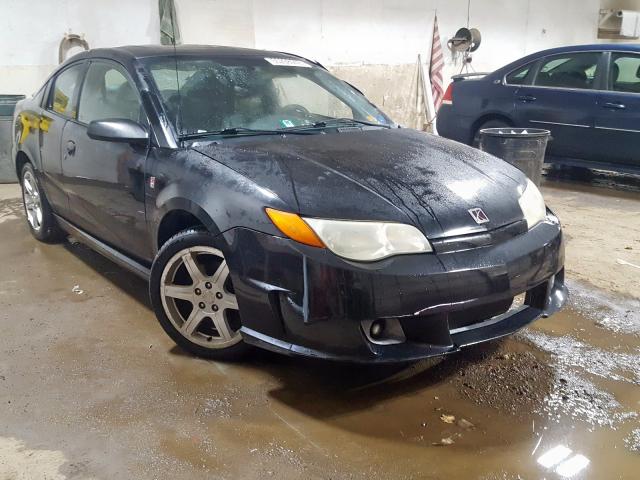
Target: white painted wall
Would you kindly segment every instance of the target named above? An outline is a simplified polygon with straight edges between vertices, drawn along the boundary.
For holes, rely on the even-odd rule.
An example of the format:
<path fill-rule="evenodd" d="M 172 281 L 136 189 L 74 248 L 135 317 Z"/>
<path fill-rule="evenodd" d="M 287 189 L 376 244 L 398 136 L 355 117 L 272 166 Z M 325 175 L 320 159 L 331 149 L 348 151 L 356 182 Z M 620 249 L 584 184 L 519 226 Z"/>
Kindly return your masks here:
<path fill-rule="evenodd" d="M 469 12 L 469 25 L 480 29 L 483 35 L 482 47 L 474 55 L 473 68 L 477 71 L 491 71 L 523 56 L 544 49 L 564 45 L 597 42 L 598 23 L 601 0 L 471 0 L 470 10 L 466 0 L 176 0 L 184 42 L 221 44 L 289 51 L 318 60 L 361 88 L 375 103 L 384 107 L 396 120 L 408 125 L 420 125 L 412 92 L 417 86 L 412 69 L 407 67 L 415 64 L 419 53 L 428 60 L 434 17 L 437 12 L 446 59 L 445 75 L 446 79 L 462 70 L 461 57 L 455 59 L 446 48 L 447 41 L 461 26 L 466 26 Z"/>
<path fill-rule="evenodd" d="M 319 61 L 360 88 L 376 103 L 384 108 L 395 120 L 408 125 L 423 125 L 416 115 L 415 96 L 411 95 L 417 87 L 415 63 L 420 52 L 425 62 L 429 57 L 434 15 L 438 12 L 438 21 L 446 57 L 445 76 L 447 80 L 462 70 L 462 59 L 453 57 L 446 47 L 446 43 L 460 27 L 469 25 L 480 29 L 483 35 L 482 47 L 473 56 L 473 68 L 477 71 L 492 71 L 527 54 L 553 47 L 597 42 L 599 13 L 601 8 L 635 8 L 637 0 L 472 0 L 469 8 L 466 0 L 176 0 L 184 43 L 223 44 L 293 52 Z"/>
<path fill-rule="evenodd" d="M 427 59 L 434 15 L 437 10 L 443 44 L 462 26 L 467 26 L 467 0 L 176 0 L 179 20 L 184 42 L 231 45 L 289 51 L 316 59 L 329 66 L 414 65 L 419 52 Z M 0 93 L 31 93 L 57 62 L 58 43 L 66 31 L 84 34 L 92 47 L 158 42 L 157 0 L 30 0 L 27 4 L 22 0 L 0 0 Z M 599 9 L 612 3 L 632 9 L 639 0 L 471 0 L 470 24 L 483 32 L 483 46 L 474 56 L 474 68 L 479 71 L 492 70 L 531 52 L 559 45 L 596 42 Z M 462 65 L 453 61 L 447 51 L 446 75 L 457 73 Z"/>
<path fill-rule="evenodd" d="M 30 94 L 38 88 L 42 81 L 58 63 L 58 46 L 64 34 L 70 31 L 77 34 L 83 34 L 91 47 L 104 47 L 129 44 L 159 43 L 159 25 L 156 0 L 31 0 L 27 2 L 20 0 L 0 0 L 0 94 L 14 93 Z"/>
<path fill-rule="evenodd" d="M 430 42 L 433 17 L 438 12 L 441 35 L 445 44 L 458 28 L 467 25 L 467 0 L 269 0 L 177 0 L 177 7 L 185 43 L 214 43 L 292 51 L 318 60 L 327 65 L 362 64 L 409 64 L 416 61 L 418 53 L 427 54 Z M 570 44 L 596 42 L 600 0 L 471 0 L 470 25 L 481 30 L 484 36 L 482 48 L 475 56 L 474 65 L 477 70 L 492 70 L 524 55 L 541 49 Z M 447 73 L 451 74 L 461 67 L 448 58 Z"/>

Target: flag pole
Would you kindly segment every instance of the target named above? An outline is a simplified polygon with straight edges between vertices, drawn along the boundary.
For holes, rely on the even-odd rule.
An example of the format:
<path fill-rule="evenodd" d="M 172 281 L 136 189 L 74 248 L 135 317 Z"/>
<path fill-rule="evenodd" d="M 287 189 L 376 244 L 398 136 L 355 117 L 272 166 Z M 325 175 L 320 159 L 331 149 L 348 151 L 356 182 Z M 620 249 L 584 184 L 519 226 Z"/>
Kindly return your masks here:
<path fill-rule="evenodd" d="M 416 86 L 415 123 L 414 127 L 419 130 L 424 130 L 424 123 L 421 123 L 422 115 L 425 111 L 426 105 L 426 92 L 424 89 L 424 83 L 422 78 L 424 74 L 421 64 L 422 62 L 420 53 L 418 56 L 416 66 Z"/>
<path fill-rule="evenodd" d="M 435 28 L 435 18 L 437 18 L 437 9 L 434 14 L 434 20 L 432 26 L 428 49 L 429 55 L 429 67 L 426 74 L 425 72 L 423 63 L 419 60 L 421 72 L 421 76 L 423 80 L 423 87 L 425 102 L 426 118 L 427 122 L 431 122 L 431 129 L 433 134 L 438 135 L 435 121 L 436 113 L 431 81 L 430 75 L 431 67 L 431 54 L 433 47 L 433 31 Z"/>
<path fill-rule="evenodd" d="M 435 106 L 430 78 L 429 74 L 424 72 L 424 64 L 420 61 L 421 76 L 423 85 L 422 86 L 424 93 L 425 107 L 425 111 L 426 121 L 430 123 L 431 129 L 433 134 L 438 135 L 436 127 L 435 120 L 436 115 Z"/>

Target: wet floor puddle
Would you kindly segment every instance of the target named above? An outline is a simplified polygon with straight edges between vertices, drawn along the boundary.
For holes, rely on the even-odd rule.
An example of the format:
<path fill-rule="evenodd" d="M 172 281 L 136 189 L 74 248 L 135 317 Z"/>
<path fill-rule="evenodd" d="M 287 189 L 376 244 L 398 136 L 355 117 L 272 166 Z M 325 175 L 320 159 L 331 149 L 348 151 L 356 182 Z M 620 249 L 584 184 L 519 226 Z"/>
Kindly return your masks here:
<path fill-rule="evenodd" d="M 640 192 L 640 175 L 622 174 L 615 174 L 610 172 L 568 167 L 570 168 L 550 168 L 546 170 L 543 184 L 549 184 L 560 187 L 563 183 L 572 190 L 580 190 L 592 193 L 596 188 L 599 195 L 612 196 L 617 196 L 624 195 L 630 198 L 637 198 L 637 193 Z"/>
<path fill-rule="evenodd" d="M 289 359 L 263 354 L 254 365 L 227 366 L 234 379 L 215 394 L 204 394 L 196 415 L 206 438 L 223 435 L 262 461 L 285 457 L 290 467 L 331 461 L 339 472 L 355 475 L 366 471 L 368 478 L 388 478 L 390 457 L 396 459 L 393 469 L 398 478 L 411 478 L 429 471 L 444 475 L 470 476 L 484 471 L 482 478 L 539 478 L 631 478 L 640 464 L 637 448 L 640 437 L 638 410 L 640 401 L 637 333 L 619 331 L 616 314 L 637 321 L 635 305 L 598 304 L 597 315 L 587 316 L 579 292 L 574 298 L 580 305 L 571 305 L 561 314 L 548 319 L 514 337 L 442 359 L 429 360 L 406 367 L 350 367 Z M 262 386 L 249 392 L 237 382 Z M 596 347 L 587 340 L 596 335 L 602 340 Z M 602 324 L 603 314 L 616 321 Z M 180 454 L 175 448 L 168 448 L 166 454 Z M 200 445 L 199 450 L 205 457 L 206 448 Z M 609 345 L 601 338 L 609 336 Z"/>
<path fill-rule="evenodd" d="M 510 459 L 501 466 L 502 472 L 517 474 L 545 473 L 560 478 L 606 478 L 594 475 L 607 474 L 621 478 L 633 478 L 631 473 L 640 467 L 639 447 L 640 365 L 640 310 L 636 301 L 613 300 L 578 285 L 572 285 L 574 293 L 570 305 L 561 313 L 534 326 L 507 340 L 473 348 L 448 358 L 425 361 L 400 370 L 373 368 L 332 368 L 325 365 L 292 365 L 285 361 L 276 371 L 286 379 L 268 393 L 289 416 L 292 411 L 301 423 L 297 428 L 320 445 L 332 445 L 326 430 L 353 433 L 387 452 L 404 448 L 424 450 L 425 458 L 487 453 L 487 465 L 479 471 L 495 472 L 491 452 L 508 451 Z M 464 474 L 464 469 L 447 468 L 451 474 Z M 410 467 L 401 471 L 408 474 L 416 469 Z"/>
<path fill-rule="evenodd" d="M 2 348 L 11 354 L 0 366 L 2 398 L 14 399 L 5 422 L 18 425 L 11 435 L 19 439 L 34 417 L 24 414 L 37 406 L 39 423 L 30 427 L 41 438 L 52 437 L 51 450 L 59 437 L 92 439 L 86 444 L 101 452 L 101 439 L 113 437 L 132 458 L 133 470 L 146 479 L 176 471 L 177 478 L 214 472 L 237 478 L 254 477 L 299 478 L 301 470 L 310 478 L 590 478 L 635 478 L 640 468 L 640 302 L 613 298 L 573 283 L 569 307 L 552 318 L 541 320 L 518 335 L 446 357 L 402 367 L 354 367 L 280 357 L 264 352 L 241 364 L 207 362 L 183 355 L 159 331 L 144 297 L 144 285 L 98 255 L 74 244 L 59 248 L 44 246 L 35 251 L 27 241 L 8 245 L 12 259 L 27 247 L 47 281 L 28 275 L 4 286 L 3 315 L 25 315 L 25 339 L 52 342 L 45 351 L 11 344 Z M 30 288 L 49 304 L 48 313 L 60 321 L 56 329 L 33 313 L 22 311 L 10 293 Z M 32 377 L 44 371 L 36 390 L 19 381 L 18 373 Z M 34 264 L 6 261 L 6 268 L 35 270 Z M 25 362 L 35 354 L 39 362 L 28 369 Z M 70 291 L 75 282 L 81 284 L 82 296 Z M 12 391 L 23 392 L 24 399 L 15 400 Z M 69 269 L 64 273 L 55 267 L 63 262 Z M 84 331 L 76 328 L 80 314 Z M 60 279 L 73 276 L 69 286 Z"/>

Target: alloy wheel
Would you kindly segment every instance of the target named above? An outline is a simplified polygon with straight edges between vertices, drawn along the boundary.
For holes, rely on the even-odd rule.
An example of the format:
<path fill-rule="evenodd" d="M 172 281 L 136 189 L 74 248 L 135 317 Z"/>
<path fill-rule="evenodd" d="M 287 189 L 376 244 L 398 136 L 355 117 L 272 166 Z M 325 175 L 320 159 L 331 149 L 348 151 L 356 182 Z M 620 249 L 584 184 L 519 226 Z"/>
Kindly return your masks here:
<path fill-rule="evenodd" d="M 239 313 L 237 301 L 229 275 L 229 269 L 223 254 L 213 247 L 198 246 L 181 250 L 168 261 L 162 273 L 160 284 L 160 294 L 164 310 L 171 323 L 186 339 L 205 348 L 218 349 L 230 347 L 241 341 Z"/>
<path fill-rule="evenodd" d="M 43 217 L 42 202 L 39 190 L 35 178 L 31 171 L 27 170 L 24 174 L 23 179 L 23 199 L 25 206 L 28 221 L 34 231 L 39 231 L 42 226 Z"/>

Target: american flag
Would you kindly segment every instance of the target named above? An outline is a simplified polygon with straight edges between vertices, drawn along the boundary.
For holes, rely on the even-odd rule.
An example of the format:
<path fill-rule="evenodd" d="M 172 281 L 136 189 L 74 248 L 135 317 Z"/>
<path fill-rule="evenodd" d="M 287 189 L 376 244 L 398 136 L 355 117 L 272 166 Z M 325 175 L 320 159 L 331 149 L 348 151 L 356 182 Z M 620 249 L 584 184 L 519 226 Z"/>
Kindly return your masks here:
<path fill-rule="evenodd" d="M 435 110 L 437 112 L 442 103 L 444 95 L 444 82 L 443 77 L 444 57 L 439 32 L 437 17 L 437 15 L 434 20 L 433 36 L 431 50 L 431 56 L 430 69 L 429 73 Z"/>

